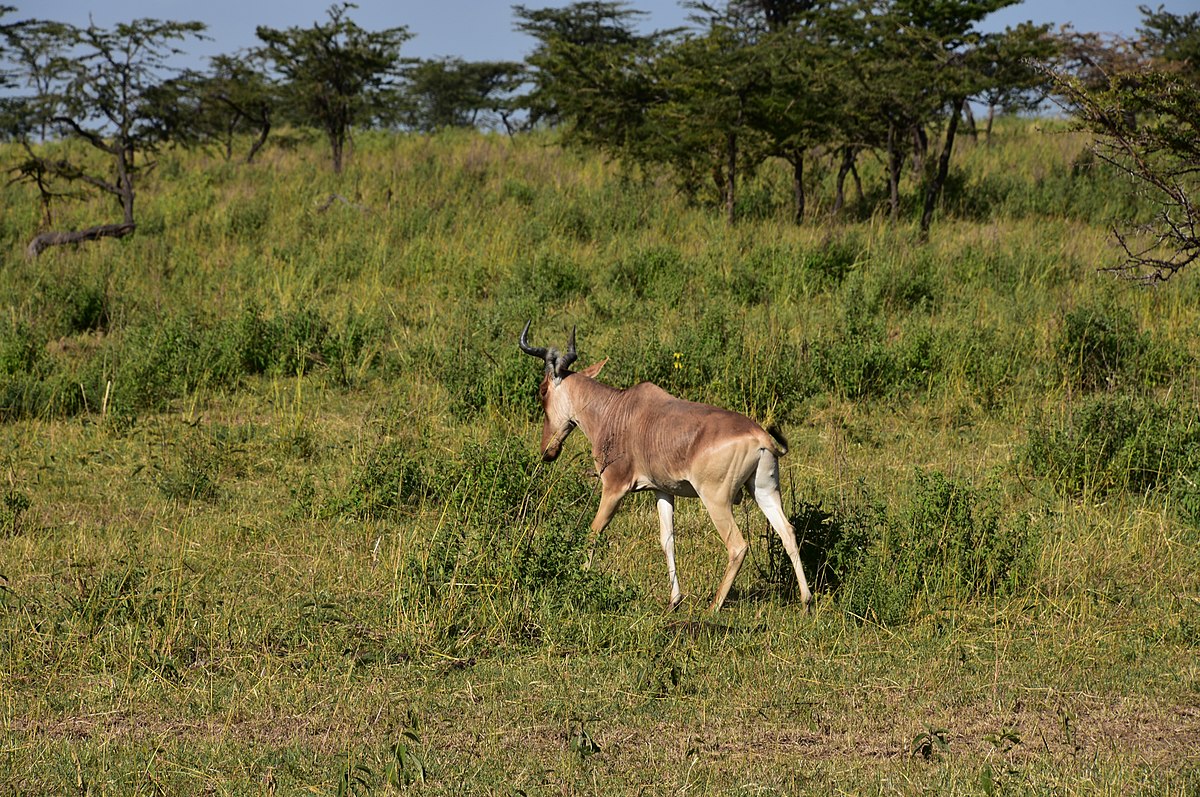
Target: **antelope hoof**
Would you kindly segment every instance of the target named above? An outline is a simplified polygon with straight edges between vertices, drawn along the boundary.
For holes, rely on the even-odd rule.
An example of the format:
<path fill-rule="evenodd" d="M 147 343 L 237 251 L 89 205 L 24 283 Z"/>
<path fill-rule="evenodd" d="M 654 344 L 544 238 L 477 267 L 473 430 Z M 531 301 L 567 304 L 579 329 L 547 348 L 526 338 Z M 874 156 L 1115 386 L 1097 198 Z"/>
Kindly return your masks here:
<path fill-rule="evenodd" d="M 668 612 L 673 612 L 677 610 L 682 603 L 685 597 L 682 593 L 671 599 L 668 604 Z"/>

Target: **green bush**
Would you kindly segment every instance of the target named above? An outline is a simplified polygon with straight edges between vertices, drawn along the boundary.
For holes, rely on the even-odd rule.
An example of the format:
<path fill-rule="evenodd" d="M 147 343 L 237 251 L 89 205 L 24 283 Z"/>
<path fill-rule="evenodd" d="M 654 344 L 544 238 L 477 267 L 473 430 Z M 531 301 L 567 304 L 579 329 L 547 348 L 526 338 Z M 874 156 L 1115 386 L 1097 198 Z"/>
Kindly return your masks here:
<path fill-rule="evenodd" d="M 830 340 L 810 343 L 808 347 L 813 377 L 828 392 L 846 400 L 861 400 L 893 397 L 926 387 L 943 376 L 943 343 L 927 321 L 915 320 L 893 337 L 881 318 L 849 310 L 836 336 Z"/>
<path fill-rule="evenodd" d="M 431 479 L 445 508 L 444 522 L 422 552 L 411 557 L 406 570 L 409 581 L 425 599 L 453 615 L 446 625 L 447 635 L 457 638 L 482 634 L 505 637 L 515 642 L 536 640 L 544 631 L 535 630 L 558 625 L 564 612 L 605 610 L 619 607 L 633 597 L 633 591 L 611 573 L 583 568 L 588 555 L 589 522 L 595 508 L 590 484 L 566 466 L 547 467 L 540 461 L 535 448 L 518 439 L 503 438 L 466 446 L 460 455 Z M 489 595 L 496 612 L 478 613 L 476 600 L 462 598 L 464 592 Z"/>
<path fill-rule="evenodd" d="M 1165 383 L 1188 365 L 1186 356 L 1164 344 L 1156 343 L 1149 333 L 1140 331 L 1127 309 L 1086 306 L 1069 311 L 1064 316 L 1056 344 L 1056 353 L 1065 383 L 1072 388 L 1085 391 L 1109 390 L 1125 386 L 1143 388 Z"/>
<path fill-rule="evenodd" d="M 112 320 L 112 308 L 106 287 L 100 283 L 88 283 L 78 276 L 73 275 L 63 279 L 53 280 L 43 286 L 40 297 L 41 313 L 48 318 L 48 335 L 55 337 L 109 329 Z"/>
<path fill-rule="evenodd" d="M 805 272 L 817 276 L 820 281 L 833 285 L 840 284 L 857 265 L 864 256 L 861 248 L 853 238 L 829 243 L 817 249 L 806 252 L 800 261 L 800 265 Z"/>
<path fill-rule="evenodd" d="M 198 323 L 191 317 L 175 317 L 142 322 L 127 330 L 115 352 L 116 369 L 113 379 L 113 404 L 122 411 L 161 410 L 173 399 L 185 395 L 198 386 L 201 375 L 199 358 L 201 333 Z"/>
<path fill-rule="evenodd" d="M 661 245 L 637 251 L 626 257 L 616 260 L 610 268 L 603 282 L 609 291 L 624 300 L 652 300 L 668 307 L 676 307 L 686 292 L 686 286 L 690 273 L 681 253 L 674 247 Z"/>
<path fill-rule="evenodd" d="M 876 268 L 863 272 L 864 289 L 867 306 L 895 313 L 928 313 L 936 309 L 942 304 L 944 291 L 940 276 L 931 257 L 919 256 L 910 261 L 896 261 L 884 264 L 876 264 Z"/>
<path fill-rule="evenodd" d="M 389 440 L 380 443 L 353 469 L 346 495 L 333 503 L 332 511 L 341 516 L 363 519 L 379 519 L 393 516 L 406 507 L 412 507 L 425 497 L 430 490 L 420 457 L 412 452 L 413 444 L 399 441 Z"/>
<path fill-rule="evenodd" d="M 1176 402 L 1119 394 L 1100 394 L 1089 398 L 1058 419 L 1035 418 L 1017 460 L 1036 477 L 1044 479 L 1058 492 L 1072 495 L 1097 494 L 1124 491 L 1141 494 L 1171 488 L 1180 475 L 1196 473 L 1200 465 L 1200 424 L 1196 423 L 1194 410 Z"/>
<path fill-rule="evenodd" d="M 1089 390 L 1114 387 L 1117 378 L 1144 349 L 1146 340 L 1138 333 L 1128 312 L 1120 310 L 1108 311 L 1092 307 L 1074 309 L 1065 315 L 1056 348 L 1056 354 L 1068 384 L 1078 389 Z"/>
<path fill-rule="evenodd" d="M 231 237 L 238 238 L 254 238 L 258 236 L 263 228 L 267 226 L 271 216 L 272 210 L 268 196 L 254 196 L 235 201 L 230 204 L 226 213 L 226 230 Z"/>
<path fill-rule="evenodd" d="M 0 499 L 0 538 L 14 536 L 23 532 L 23 516 L 33 503 L 26 492 L 13 487 L 4 492 Z"/>
<path fill-rule="evenodd" d="M 39 370 L 45 357 L 45 340 L 38 336 L 31 325 L 15 321 L 0 328 L 0 375 L 7 376 L 35 373 Z"/>
<path fill-rule="evenodd" d="M 221 452 L 210 445 L 205 446 L 187 445 L 183 451 L 164 462 L 157 463 L 152 477 L 155 485 L 164 498 L 174 501 L 214 501 L 221 495 L 220 480 L 223 458 Z"/>
<path fill-rule="evenodd" d="M 863 488 L 828 515 L 809 511 L 793 518 L 794 525 L 805 530 L 821 553 L 813 568 L 819 584 L 833 591 L 840 605 L 854 615 L 889 625 L 910 621 L 918 610 L 948 602 L 956 604 L 983 596 L 1011 594 L 1027 582 L 1032 571 L 1035 547 L 1031 527 L 1024 516 L 1002 519 L 996 501 L 986 493 L 937 472 L 917 472 L 910 484 L 905 503 L 887 508 Z"/>
<path fill-rule="evenodd" d="M 490 407 L 503 408 L 506 412 L 533 420 L 542 412 L 537 392 L 543 371 L 534 360 L 519 351 L 515 335 L 509 340 L 499 340 L 485 344 L 477 344 L 468 338 L 452 336 L 451 348 L 429 346 L 419 349 L 416 359 L 430 369 L 432 376 L 444 385 L 450 397 L 449 410 L 457 420 L 470 420 Z"/>
<path fill-rule="evenodd" d="M 550 253 L 545 253 L 535 258 L 521 261 L 514 266 L 511 274 L 502 281 L 498 294 L 503 300 L 525 300 L 540 308 L 562 305 L 585 294 L 589 284 L 585 273 L 580 265 L 563 256 Z"/>

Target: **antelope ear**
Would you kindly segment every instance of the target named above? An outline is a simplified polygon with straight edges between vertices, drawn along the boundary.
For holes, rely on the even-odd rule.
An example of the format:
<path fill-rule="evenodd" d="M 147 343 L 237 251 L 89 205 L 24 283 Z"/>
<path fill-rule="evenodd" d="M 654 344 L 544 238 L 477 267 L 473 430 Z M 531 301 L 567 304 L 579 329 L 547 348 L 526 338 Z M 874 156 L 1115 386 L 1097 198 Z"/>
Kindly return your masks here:
<path fill-rule="evenodd" d="M 591 365 L 578 372 L 576 372 L 591 378 L 596 377 L 607 363 L 609 358 L 605 358 L 605 359 Z"/>

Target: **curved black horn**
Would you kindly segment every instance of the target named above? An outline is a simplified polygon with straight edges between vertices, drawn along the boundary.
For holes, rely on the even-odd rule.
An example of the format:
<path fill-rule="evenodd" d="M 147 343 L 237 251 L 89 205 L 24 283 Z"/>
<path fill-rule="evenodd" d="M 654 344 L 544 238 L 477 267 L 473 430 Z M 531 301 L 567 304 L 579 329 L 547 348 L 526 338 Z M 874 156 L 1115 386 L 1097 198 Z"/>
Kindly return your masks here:
<path fill-rule="evenodd" d="M 566 352 L 559 357 L 556 368 L 556 374 L 563 378 L 568 372 L 569 367 L 577 360 L 576 343 L 576 328 L 573 326 L 571 334 L 568 341 Z"/>
<path fill-rule="evenodd" d="M 526 354 L 537 357 L 546 362 L 549 351 L 547 348 L 535 347 L 528 345 L 527 336 L 531 323 L 531 318 L 526 324 L 519 338 L 519 347 Z"/>

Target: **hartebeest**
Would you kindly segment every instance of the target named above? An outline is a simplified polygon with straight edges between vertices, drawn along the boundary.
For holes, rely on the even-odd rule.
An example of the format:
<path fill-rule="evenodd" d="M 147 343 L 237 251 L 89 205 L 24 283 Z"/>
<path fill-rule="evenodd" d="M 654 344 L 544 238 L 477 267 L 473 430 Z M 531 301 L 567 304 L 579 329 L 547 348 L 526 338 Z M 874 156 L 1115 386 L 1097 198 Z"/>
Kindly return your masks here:
<path fill-rule="evenodd" d="M 608 525 L 624 495 L 632 491 L 655 490 L 660 521 L 661 544 L 666 557 L 671 590 L 670 607 L 677 608 L 682 598 L 674 557 L 674 500 L 676 496 L 700 497 L 729 551 L 726 569 L 709 609 L 714 612 L 721 609 L 749 547 L 735 522 L 731 507 L 749 490 L 781 539 L 794 569 L 802 600 L 807 608 L 812 598 L 799 556 L 794 530 L 784 513 L 779 488 L 778 458 L 787 452 L 786 441 L 743 415 L 713 406 L 681 400 L 648 381 L 623 390 L 595 381 L 607 358 L 575 373 L 569 368 L 577 359 L 574 328 L 565 352 L 528 345 L 529 322 L 519 337 L 520 350 L 544 361 L 544 377 L 538 390 L 545 413 L 541 450 L 545 461 L 555 460 L 569 434 L 577 425 L 592 444 L 594 461 L 602 486 L 600 505 L 590 528 L 596 536 Z"/>

